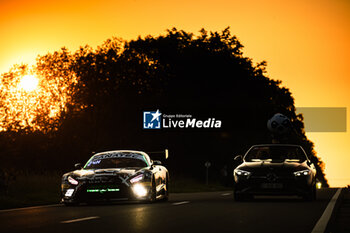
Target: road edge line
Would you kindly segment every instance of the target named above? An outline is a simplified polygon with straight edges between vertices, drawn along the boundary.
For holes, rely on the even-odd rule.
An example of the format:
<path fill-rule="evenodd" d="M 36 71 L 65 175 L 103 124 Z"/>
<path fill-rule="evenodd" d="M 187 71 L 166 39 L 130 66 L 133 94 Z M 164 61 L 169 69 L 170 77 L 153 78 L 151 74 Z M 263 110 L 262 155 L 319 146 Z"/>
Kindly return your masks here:
<path fill-rule="evenodd" d="M 0 213 L 8 212 L 17 211 L 24 210 L 35 209 L 49 207 L 53 207 L 64 206 L 61 204 L 51 204 L 49 205 L 42 205 L 38 206 L 24 207 L 18 208 L 8 209 L 4 209 L 0 210 Z"/>
<path fill-rule="evenodd" d="M 182 201 L 180 202 L 175 202 L 171 204 L 174 206 L 176 206 L 190 203 L 190 201 Z"/>
<path fill-rule="evenodd" d="M 342 190 L 342 188 L 339 188 L 333 196 L 331 200 L 329 202 L 325 210 L 320 218 L 316 224 L 311 232 L 312 233 L 323 233 L 325 232 L 329 221 L 331 217 L 336 203 Z"/>

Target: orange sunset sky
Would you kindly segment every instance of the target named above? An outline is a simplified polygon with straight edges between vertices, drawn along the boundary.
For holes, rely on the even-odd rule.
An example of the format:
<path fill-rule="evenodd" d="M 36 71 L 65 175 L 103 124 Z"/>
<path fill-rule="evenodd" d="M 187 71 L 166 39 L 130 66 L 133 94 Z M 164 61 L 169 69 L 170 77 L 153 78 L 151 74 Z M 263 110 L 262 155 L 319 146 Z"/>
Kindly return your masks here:
<path fill-rule="evenodd" d="M 49 1 L 39 0 L 30 1 L 16 0 L 0 0 L 0 73 L 6 72 L 13 64 L 20 63 L 33 64 L 37 55 L 41 55 L 58 50 L 64 46 L 73 51 L 86 44 L 95 47 L 113 36 L 129 40 L 139 36 L 164 34 L 166 29 L 174 27 L 196 33 L 203 27 L 207 30 L 220 31 L 230 25 L 232 34 L 236 35 L 244 46 L 244 55 L 252 58 L 255 63 L 266 59 L 268 63 L 267 71 L 270 78 L 282 80 L 282 85 L 290 89 L 295 99 L 295 106 L 303 107 L 350 107 L 350 82 L 349 78 L 350 56 L 350 2 L 346 0 L 296 0 L 292 1 L 270 0 L 218 0 L 214 1 L 194 0 L 124 0 L 78 1 L 72 0 Z M 313 142 L 318 155 L 326 164 L 326 176 L 331 186 L 344 186 L 350 183 L 350 134 L 346 132 L 329 133 L 306 133 Z"/>

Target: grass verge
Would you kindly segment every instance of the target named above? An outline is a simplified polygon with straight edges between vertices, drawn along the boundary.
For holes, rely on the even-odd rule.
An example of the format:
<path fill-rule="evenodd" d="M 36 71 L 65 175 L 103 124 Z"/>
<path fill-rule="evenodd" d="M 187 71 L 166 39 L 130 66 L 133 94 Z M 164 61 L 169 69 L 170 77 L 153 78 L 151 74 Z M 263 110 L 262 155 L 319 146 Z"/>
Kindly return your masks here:
<path fill-rule="evenodd" d="M 47 173 L 45 174 L 24 174 L 16 175 L 15 179 L 10 181 L 7 191 L 0 194 L 0 209 L 16 208 L 23 207 L 39 205 L 52 204 L 57 203 L 61 200 L 59 195 L 61 175 L 53 173 L 49 174 Z"/>

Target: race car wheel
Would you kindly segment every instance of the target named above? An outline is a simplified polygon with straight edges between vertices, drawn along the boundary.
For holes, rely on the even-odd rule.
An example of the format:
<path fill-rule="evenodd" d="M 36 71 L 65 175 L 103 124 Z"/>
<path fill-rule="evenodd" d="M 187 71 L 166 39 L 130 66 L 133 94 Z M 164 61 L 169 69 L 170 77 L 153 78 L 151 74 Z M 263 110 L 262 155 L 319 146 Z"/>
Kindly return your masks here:
<path fill-rule="evenodd" d="M 168 201 L 169 197 L 169 191 L 168 178 L 166 178 L 164 190 L 164 196 L 163 201 Z"/>
<path fill-rule="evenodd" d="M 156 200 L 156 186 L 154 178 L 152 180 L 151 193 L 150 193 L 148 202 L 151 203 L 155 202 Z"/>

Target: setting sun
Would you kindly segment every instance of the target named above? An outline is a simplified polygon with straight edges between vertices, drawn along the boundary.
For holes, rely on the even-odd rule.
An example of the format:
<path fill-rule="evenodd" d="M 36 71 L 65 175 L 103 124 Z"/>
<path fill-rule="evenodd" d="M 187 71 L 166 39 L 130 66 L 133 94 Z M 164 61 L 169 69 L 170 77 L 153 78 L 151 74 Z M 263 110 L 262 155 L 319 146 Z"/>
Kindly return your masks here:
<path fill-rule="evenodd" d="M 34 131 L 38 130 L 45 132 L 57 129 L 62 112 L 66 111 L 66 104 L 71 101 L 71 95 L 74 91 L 74 86 L 77 80 L 73 72 L 70 72 L 61 68 L 56 69 L 54 75 L 51 70 L 45 67 L 41 67 L 34 72 L 25 66 L 15 66 L 6 74 L 1 76 L 0 81 L 0 96 L 3 96 L 0 100 L 0 132 L 5 131 L 17 131 L 21 130 Z"/>
<path fill-rule="evenodd" d="M 38 78 L 33 75 L 24 75 L 19 84 L 19 87 L 24 90 L 28 92 L 34 91 L 38 86 L 39 81 Z"/>

